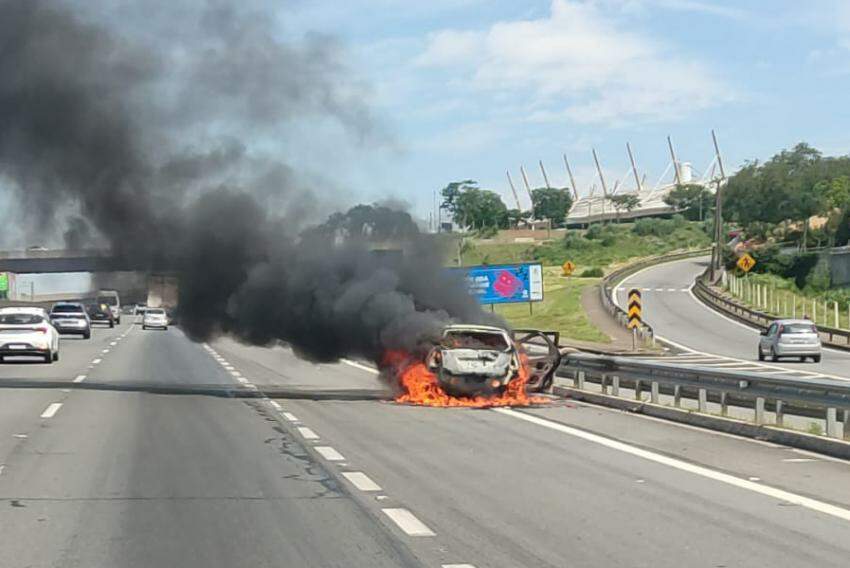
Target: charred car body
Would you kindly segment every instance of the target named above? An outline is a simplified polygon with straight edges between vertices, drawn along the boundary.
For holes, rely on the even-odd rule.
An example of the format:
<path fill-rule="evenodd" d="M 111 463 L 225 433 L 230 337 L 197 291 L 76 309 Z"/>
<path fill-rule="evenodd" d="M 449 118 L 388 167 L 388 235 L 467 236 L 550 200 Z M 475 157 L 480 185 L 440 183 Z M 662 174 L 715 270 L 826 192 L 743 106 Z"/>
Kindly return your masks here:
<path fill-rule="evenodd" d="M 526 361 L 529 374 L 526 390 L 541 391 L 549 387 L 560 360 L 560 353 L 557 347 L 557 333 L 546 333 L 535 330 L 516 330 L 510 332 L 498 327 L 471 325 L 451 325 L 444 328 L 440 343 L 431 350 L 426 359 L 426 366 L 436 374 L 440 385 L 447 394 L 454 396 L 489 396 L 502 394 L 510 382 L 518 378 L 523 359 Z"/>

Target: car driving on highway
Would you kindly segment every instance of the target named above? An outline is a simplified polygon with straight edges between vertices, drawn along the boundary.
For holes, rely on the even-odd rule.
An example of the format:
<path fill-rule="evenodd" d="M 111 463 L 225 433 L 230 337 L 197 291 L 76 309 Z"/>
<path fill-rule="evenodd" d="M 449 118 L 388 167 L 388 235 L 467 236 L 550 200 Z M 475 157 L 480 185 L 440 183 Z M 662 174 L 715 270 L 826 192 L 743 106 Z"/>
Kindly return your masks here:
<path fill-rule="evenodd" d="M 821 362 L 822 345 L 816 327 L 812 321 L 801 319 L 785 319 L 783 320 L 775 320 L 766 330 L 762 331 L 758 348 L 758 360 L 764 360 L 768 358 L 776 362 L 781 357 L 798 357 L 801 362 L 810 357 L 815 362 Z"/>
<path fill-rule="evenodd" d="M 118 292 L 114 290 L 100 290 L 98 292 L 96 300 L 98 304 L 106 304 L 109 308 L 113 315 L 115 322 L 119 324 L 121 323 L 121 307 L 120 298 Z"/>
<path fill-rule="evenodd" d="M 83 305 L 75 302 L 60 302 L 53 305 L 50 314 L 50 320 L 52 324 L 60 334 L 73 334 L 82 335 L 84 339 L 89 339 L 91 335 L 91 321 Z"/>
<path fill-rule="evenodd" d="M 47 364 L 59 360 L 59 335 L 56 329 L 52 326 L 43 309 L 39 308 L 2 308 L 0 312 L 0 361 L 4 361 L 7 356 L 33 356 L 42 357 Z"/>
<path fill-rule="evenodd" d="M 86 309 L 92 324 L 97 323 L 102 323 L 114 329 L 115 321 L 114 315 L 107 304 L 90 303 L 86 305 Z"/>
<path fill-rule="evenodd" d="M 142 320 L 142 329 L 154 328 L 158 328 L 166 330 L 168 329 L 168 317 L 165 310 L 161 308 L 147 308 L 144 313 Z"/>
<path fill-rule="evenodd" d="M 508 384 L 517 377 L 521 363 L 520 349 L 528 361 L 529 373 L 528 390 L 542 390 L 548 387 L 560 358 L 560 353 L 547 334 L 534 330 L 515 331 L 513 335 L 504 329 L 498 327 L 471 325 L 450 325 L 445 327 L 439 344 L 430 351 L 426 359 L 426 364 L 432 372 L 436 373 L 441 386 L 446 393 L 453 396 L 481 396 L 498 395 L 504 392 Z"/>

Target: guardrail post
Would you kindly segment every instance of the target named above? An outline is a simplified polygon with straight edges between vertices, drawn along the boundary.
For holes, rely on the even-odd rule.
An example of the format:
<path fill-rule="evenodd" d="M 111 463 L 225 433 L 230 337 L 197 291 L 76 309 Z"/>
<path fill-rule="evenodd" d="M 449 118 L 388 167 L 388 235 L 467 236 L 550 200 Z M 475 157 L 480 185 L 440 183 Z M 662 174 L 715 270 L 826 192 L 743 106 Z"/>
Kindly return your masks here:
<path fill-rule="evenodd" d="M 764 424 L 765 399 L 762 397 L 757 397 L 755 402 L 755 406 L 754 421 L 756 425 L 760 425 Z"/>
<path fill-rule="evenodd" d="M 608 395 L 607 375 L 602 373 L 601 378 L 600 385 L 602 394 Z"/>
<path fill-rule="evenodd" d="M 613 374 L 612 379 L 612 383 L 611 392 L 612 396 L 619 396 L 619 376 Z"/>
<path fill-rule="evenodd" d="M 720 397 L 721 415 L 726 417 L 728 413 L 728 407 L 727 394 L 724 390 L 720 393 Z"/>
<path fill-rule="evenodd" d="M 674 404 L 677 408 L 681 406 L 681 386 L 679 385 L 674 385 Z"/>
<path fill-rule="evenodd" d="M 698 411 L 702 413 L 707 412 L 707 390 L 701 387 L 698 391 Z"/>
<path fill-rule="evenodd" d="M 650 400 L 652 404 L 659 404 L 659 383 L 656 381 L 651 381 L 651 389 Z M 848 414 L 845 410 L 845 418 Z"/>
<path fill-rule="evenodd" d="M 778 399 L 775 404 L 775 422 L 777 426 L 784 426 L 784 402 Z"/>
<path fill-rule="evenodd" d="M 829 437 L 837 437 L 838 424 L 837 421 L 837 408 L 831 407 L 827 408 L 826 423 L 826 435 Z"/>
<path fill-rule="evenodd" d="M 574 382 L 574 386 L 580 390 L 584 390 L 585 376 L 585 371 L 577 371 Z"/>
<path fill-rule="evenodd" d="M 843 436 L 845 440 L 850 440 L 850 409 L 843 409 Z"/>
<path fill-rule="evenodd" d="M 635 400 L 640 401 L 642 401 L 642 382 L 640 379 L 636 379 L 638 380 L 635 380 L 634 392 L 635 396 Z"/>

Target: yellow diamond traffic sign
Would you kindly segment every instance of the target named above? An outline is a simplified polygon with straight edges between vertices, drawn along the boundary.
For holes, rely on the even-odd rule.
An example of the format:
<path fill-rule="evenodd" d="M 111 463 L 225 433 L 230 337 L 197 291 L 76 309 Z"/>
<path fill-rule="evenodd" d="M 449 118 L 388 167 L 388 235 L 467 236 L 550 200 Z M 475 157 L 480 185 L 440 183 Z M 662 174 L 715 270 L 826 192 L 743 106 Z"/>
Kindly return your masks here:
<path fill-rule="evenodd" d="M 570 276 L 574 271 L 576 267 L 576 265 L 571 261 L 566 261 L 562 266 L 563 275 L 566 276 Z"/>
<path fill-rule="evenodd" d="M 756 264 L 755 259 L 747 253 L 739 258 L 736 264 L 740 269 L 746 273 L 750 271 Z"/>

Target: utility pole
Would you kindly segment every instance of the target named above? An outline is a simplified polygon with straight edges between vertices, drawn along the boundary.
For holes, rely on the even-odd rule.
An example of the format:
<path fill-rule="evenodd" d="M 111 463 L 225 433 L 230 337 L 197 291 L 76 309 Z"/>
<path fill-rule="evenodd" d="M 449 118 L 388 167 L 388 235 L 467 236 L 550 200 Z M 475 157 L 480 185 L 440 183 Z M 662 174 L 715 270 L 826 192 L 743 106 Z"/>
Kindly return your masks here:
<path fill-rule="evenodd" d="M 599 175 L 603 193 L 601 209 L 601 218 L 604 222 L 605 206 L 605 202 L 608 197 L 608 193 L 607 188 L 599 161 L 595 149 L 592 149 L 593 158 Z"/>
<path fill-rule="evenodd" d="M 716 181 L 715 206 L 715 243 L 712 258 L 711 277 L 712 283 L 715 279 L 716 271 L 720 271 L 722 264 L 721 248 L 723 239 L 722 218 L 722 186 L 725 179 L 725 174 L 717 140 L 714 130 L 712 128 L 711 133 L 717 161 L 720 172 L 720 176 Z"/>
<path fill-rule="evenodd" d="M 626 145 L 632 169 L 637 186 L 637 191 L 639 194 L 642 190 L 642 186 L 640 178 L 637 171 L 635 162 L 633 154 L 629 144 L 627 141 Z"/>
<path fill-rule="evenodd" d="M 681 184 L 680 170 L 679 166 L 674 150 L 670 136 L 668 134 L 667 139 L 673 165 L 675 176 L 677 186 Z"/>
<path fill-rule="evenodd" d="M 565 165 L 568 175 L 571 187 L 572 187 L 574 198 L 577 202 L 578 196 L 575 180 L 565 153 L 564 152 L 563 157 Z"/>
<path fill-rule="evenodd" d="M 514 183 L 512 180 L 510 173 L 506 169 L 506 175 L 518 210 L 521 211 L 522 209 Z"/>

